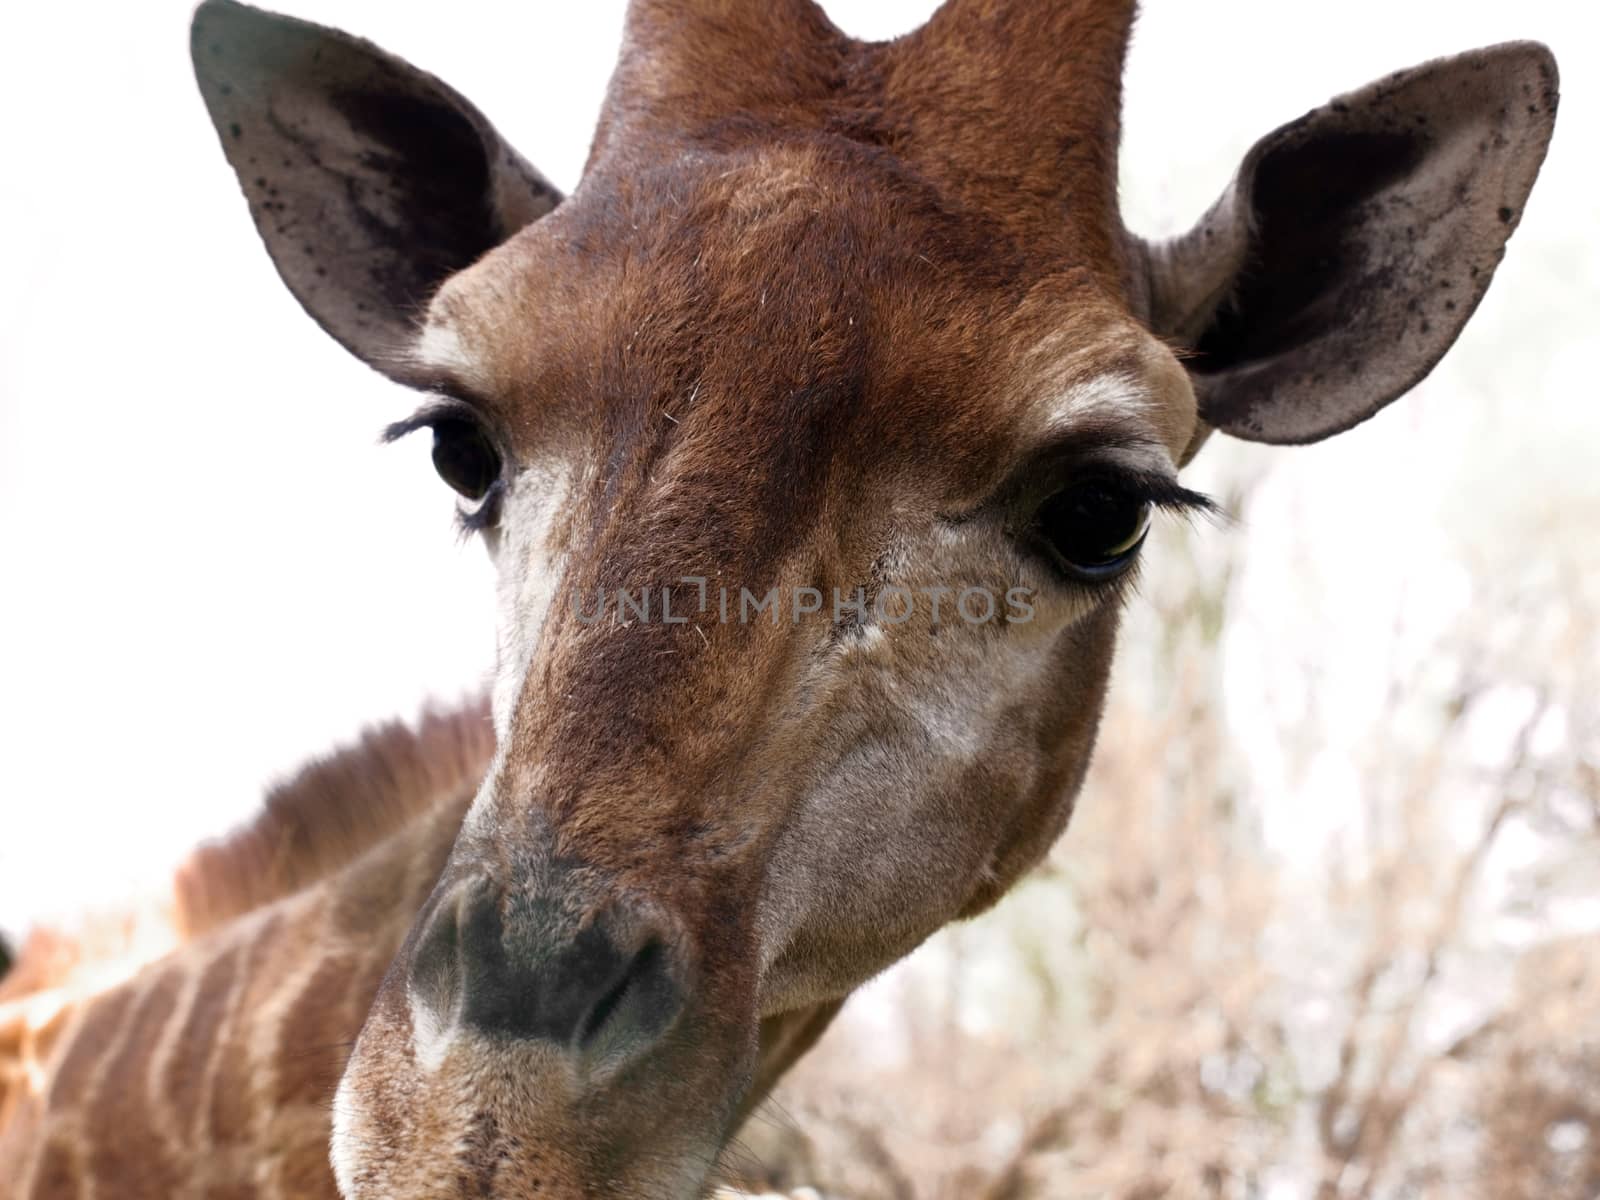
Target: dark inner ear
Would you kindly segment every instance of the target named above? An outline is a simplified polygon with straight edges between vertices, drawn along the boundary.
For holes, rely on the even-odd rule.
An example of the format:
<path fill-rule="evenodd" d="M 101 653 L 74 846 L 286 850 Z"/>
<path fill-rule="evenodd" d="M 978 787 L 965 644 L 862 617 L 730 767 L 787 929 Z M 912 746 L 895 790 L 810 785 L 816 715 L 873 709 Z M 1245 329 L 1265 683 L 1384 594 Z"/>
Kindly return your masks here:
<path fill-rule="evenodd" d="M 1549 143 L 1557 102 L 1556 64 L 1542 45 L 1513 43 L 1436 61 L 1388 77 L 1337 100 L 1266 136 L 1246 155 L 1234 182 L 1194 230 L 1150 253 L 1150 312 L 1154 328 L 1195 348 L 1189 366 L 1204 422 L 1233 436 L 1281 444 L 1315 442 L 1363 422 L 1417 384 L 1445 354 L 1483 296 L 1522 212 Z"/>
<path fill-rule="evenodd" d="M 379 290 L 403 304 L 420 306 L 447 277 L 493 248 L 505 236 L 492 211 L 489 165 L 481 135 L 461 112 L 423 97 L 389 92 L 348 90 L 331 94 L 331 104 L 349 123 L 353 131 L 371 143 L 362 155 L 363 175 L 336 181 L 351 191 L 351 211 L 373 246 L 387 250 L 371 260 L 383 276 Z M 363 203 L 360 193 L 370 187 L 379 205 Z M 377 215 L 382 210 L 399 218 L 388 222 Z"/>
<path fill-rule="evenodd" d="M 1196 375 L 1217 374 L 1246 361 L 1268 359 L 1301 348 L 1326 333 L 1331 324 L 1347 321 L 1395 287 L 1395 264 L 1385 263 L 1370 271 L 1362 227 L 1379 214 L 1385 189 L 1417 168 L 1426 151 L 1421 139 L 1401 132 L 1333 132 L 1311 141 L 1283 146 L 1266 155 L 1258 165 L 1250 198 L 1256 221 L 1251 253 L 1230 301 L 1220 310 L 1196 347 L 1198 355 L 1190 367 Z"/>
<path fill-rule="evenodd" d="M 419 318 L 437 286 L 558 204 L 560 193 L 510 149 L 479 110 L 442 82 L 359 38 L 227 0 L 206 0 L 195 13 L 190 46 L 198 83 L 229 163 L 234 168 L 259 232 L 284 281 L 311 316 L 357 356 L 400 381 L 410 381 L 408 352 Z"/>

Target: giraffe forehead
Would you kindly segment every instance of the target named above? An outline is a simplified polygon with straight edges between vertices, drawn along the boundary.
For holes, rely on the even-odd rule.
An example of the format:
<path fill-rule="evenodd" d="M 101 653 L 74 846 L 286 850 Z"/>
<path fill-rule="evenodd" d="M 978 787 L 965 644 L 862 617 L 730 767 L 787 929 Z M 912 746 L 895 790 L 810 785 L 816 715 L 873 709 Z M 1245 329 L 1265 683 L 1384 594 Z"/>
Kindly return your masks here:
<path fill-rule="evenodd" d="M 718 362 L 768 366 L 842 352 L 852 341 L 889 360 L 925 355 L 924 335 L 931 330 L 976 333 L 1024 295 L 1037 264 L 979 212 L 954 212 L 932 185 L 893 160 L 838 141 L 751 145 L 720 154 L 676 149 L 669 164 L 618 180 L 600 169 L 563 206 L 447 280 L 433 298 L 413 354 L 426 365 L 455 372 L 486 392 L 526 390 L 529 375 L 544 371 L 570 382 L 573 376 L 624 359 L 665 372 Z"/>

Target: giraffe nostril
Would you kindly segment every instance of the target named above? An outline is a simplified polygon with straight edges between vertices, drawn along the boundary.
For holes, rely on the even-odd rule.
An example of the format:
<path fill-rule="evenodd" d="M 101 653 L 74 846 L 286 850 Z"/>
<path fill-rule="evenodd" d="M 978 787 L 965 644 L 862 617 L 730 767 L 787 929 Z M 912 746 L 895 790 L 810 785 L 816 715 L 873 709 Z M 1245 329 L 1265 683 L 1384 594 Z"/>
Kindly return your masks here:
<path fill-rule="evenodd" d="M 485 1035 L 549 1041 L 595 1068 L 632 1056 L 656 1042 L 672 1023 L 683 1005 L 683 990 L 670 941 L 662 925 L 614 898 L 590 919 L 580 920 L 553 895 L 505 897 L 483 880 L 460 885 L 440 898 L 415 943 L 409 968 L 410 991 L 424 1027 L 446 1030 L 463 1026 Z"/>
<path fill-rule="evenodd" d="M 626 1043 L 631 1034 L 657 1032 L 669 1023 L 676 1010 L 673 984 L 664 962 L 665 948 L 659 940 L 652 939 L 632 957 L 611 987 L 595 1003 L 580 1024 L 576 1037 L 578 1047 L 596 1057 L 609 1057 L 608 1052 L 622 1047 L 613 1043 Z M 623 1038 L 614 1037 L 620 1026 Z"/>
<path fill-rule="evenodd" d="M 409 973 L 409 983 L 413 1003 L 422 1009 L 436 1028 L 443 1029 L 453 1025 L 460 1009 L 462 976 L 461 949 L 462 907 L 470 899 L 468 887 L 462 887 L 443 897 L 428 917 L 414 948 Z"/>

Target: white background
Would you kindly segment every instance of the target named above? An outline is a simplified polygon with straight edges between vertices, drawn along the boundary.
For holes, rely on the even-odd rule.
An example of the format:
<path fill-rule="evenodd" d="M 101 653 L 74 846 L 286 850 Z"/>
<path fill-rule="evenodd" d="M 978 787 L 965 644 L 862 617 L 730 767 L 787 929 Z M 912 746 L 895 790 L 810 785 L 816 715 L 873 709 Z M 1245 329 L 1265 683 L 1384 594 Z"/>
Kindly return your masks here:
<path fill-rule="evenodd" d="M 347 356 L 303 315 L 269 266 L 193 85 L 187 58 L 187 2 L 14 5 L 0 49 L 4 165 L 0 226 L 0 929 L 114 897 L 157 877 L 185 847 L 249 814 L 265 783 L 370 722 L 476 689 L 491 664 L 489 574 L 480 547 L 456 541 L 449 496 L 427 466 L 426 439 L 379 449 L 376 431 L 408 410 L 409 397 Z M 1599 514 L 1600 402 L 1593 375 L 1597 305 L 1596 30 L 1593 6 L 1565 0 L 1352 0 L 1316 5 L 1268 0 L 1148 0 L 1129 65 L 1123 195 L 1131 226 L 1148 234 L 1176 232 L 1205 208 L 1252 140 L 1333 94 L 1428 57 L 1519 36 L 1546 39 L 1562 61 L 1565 98 L 1555 148 L 1499 279 L 1452 362 L 1399 409 L 1327 447 L 1260 462 L 1300 524 L 1287 533 L 1268 522 L 1202 536 L 1315 540 L 1325 587 L 1363 577 L 1375 548 L 1422 545 L 1555 490 L 1573 521 Z M 300 0 L 283 8 L 370 38 L 454 83 L 561 187 L 574 185 L 616 47 L 622 4 L 456 1 L 448 6 Z M 932 0 L 833 0 L 824 6 L 848 33 L 888 37 L 923 20 Z M 1355 663 L 1382 606 L 1310 641 L 1304 652 Z M 1494 408 L 1492 445 L 1449 438 L 1458 391 Z M 1262 577 L 1254 603 L 1283 605 L 1284 584 Z M 1337 521 L 1317 500 L 1338 488 Z"/>

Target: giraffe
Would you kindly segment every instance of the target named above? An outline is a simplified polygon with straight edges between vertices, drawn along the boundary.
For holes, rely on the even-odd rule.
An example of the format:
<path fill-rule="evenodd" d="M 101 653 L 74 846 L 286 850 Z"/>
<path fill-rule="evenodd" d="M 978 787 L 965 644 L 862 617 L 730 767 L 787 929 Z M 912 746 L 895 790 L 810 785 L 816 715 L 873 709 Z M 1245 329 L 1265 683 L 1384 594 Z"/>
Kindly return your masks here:
<path fill-rule="evenodd" d="M 575 193 L 565 198 L 447 85 L 352 36 L 219 0 L 197 10 L 191 46 L 201 92 L 269 254 L 290 291 L 335 340 L 421 399 L 391 437 L 426 430 L 463 528 L 483 541 L 499 573 L 499 656 L 483 743 L 420 804 L 371 804 L 365 841 L 310 825 L 263 876 L 256 849 L 197 877 L 228 884 L 202 929 L 124 983 L 23 1023 L 30 1053 L 1 1150 L 26 1196 L 618 1197 L 702 1197 L 728 1137 L 855 988 L 948 922 L 984 911 L 1039 858 L 1067 823 L 1096 737 L 1118 622 L 1153 514 L 1213 510 L 1177 477 L 1214 432 L 1270 443 L 1318 442 L 1373 416 L 1427 375 L 1478 305 L 1522 213 L 1553 130 L 1558 80 L 1547 49 L 1518 42 L 1430 62 L 1341 97 L 1256 142 L 1224 195 L 1187 236 L 1152 245 L 1124 229 L 1115 197 L 1121 81 L 1133 0 L 949 0 L 922 29 L 887 43 L 845 37 L 810 0 L 634 0 L 589 160 Z"/>

